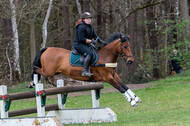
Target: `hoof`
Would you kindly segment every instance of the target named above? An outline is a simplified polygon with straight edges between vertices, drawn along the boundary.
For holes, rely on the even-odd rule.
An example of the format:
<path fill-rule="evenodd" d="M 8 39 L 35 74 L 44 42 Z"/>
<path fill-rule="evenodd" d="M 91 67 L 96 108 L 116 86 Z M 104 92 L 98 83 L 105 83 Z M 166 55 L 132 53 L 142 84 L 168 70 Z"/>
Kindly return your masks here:
<path fill-rule="evenodd" d="M 26 84 L 26 88 L 33 88 L 33 86 L 32 86 L 28 84 L 27 86 Z"/>
<path fill-rule="evenodd" d="M 137 107 L 138 105 L 135 100 L 132 100 L 131 103 L 132 108 L 133 107 Z"/>
<path fill-rule="evenodd" d="M 35 84 L 32 82 L 31 82 L 27 85 L 25 86 L 28 88 L 34 88 Z"/>
<path fill-rule="evenodd" d="M 139 97 L 135 97 L 135 99 L 134 99 L 136 103 L 141 103 L 142 101 Z"/>

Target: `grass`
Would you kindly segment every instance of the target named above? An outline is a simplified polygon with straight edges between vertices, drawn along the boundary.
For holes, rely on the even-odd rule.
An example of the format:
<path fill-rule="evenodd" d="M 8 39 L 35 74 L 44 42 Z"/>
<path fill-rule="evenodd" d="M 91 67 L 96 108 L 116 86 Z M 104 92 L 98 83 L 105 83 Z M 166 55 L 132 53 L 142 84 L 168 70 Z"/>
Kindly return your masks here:
<path fill-rule="evenodd" d="M 35 89 L 33 88 L 26 88 L 26 85 L 29 83 L 25 82 L 24 83 L 18 84 L 13 86 L 9 88 L 8 89 L 8 93 L 14 93 L 19 92 L 32 91 Z"/>
<path fill-rule="evenodd" d="M 189 91 L 190 89 L 190 80 L 189 73 L 184 73 L 186 74 L 177 75 L 170 77 L 157 81 L 152 82 L 153 86 L 148 87 L 144 89 L 135 90 L 134 92 L 141 98 L 143 102 L 138 104 L 140 105 L 133 109 L 121 93 L 117 92 L 101 94 L 100 103 L 100 107 L 110 107 L 117 115 L 117 122 L 96 124 L 97 123 L 88 124 L 88 126 L 142 126 L 188 126 L 190 123 L 190 99 L 189 101 L 190 95 Z M 68 99 L 66 104 L 66 108 L 88 108 L 92 106 L 91 99 L 91 95 L 85 96 L 80 96 L 69 98 Z M 29 100 L 31 101 L 13 102 L 11 105 L 11 111 L 14 110 L 22 109 L 31 107 L 35 107 L 35 101 Z M 56 99 L 47 99 L 47 104 L 53 104 L 58 103 Z M 83 124 L 76 124 L 74 125 L 64 125 L 67 126 L 77 126 Z M 104 85 L 107 88 L 111 87 L 107 84 Z M 36 114 L 28 115 L 29 116 L 36 116 Z"/>

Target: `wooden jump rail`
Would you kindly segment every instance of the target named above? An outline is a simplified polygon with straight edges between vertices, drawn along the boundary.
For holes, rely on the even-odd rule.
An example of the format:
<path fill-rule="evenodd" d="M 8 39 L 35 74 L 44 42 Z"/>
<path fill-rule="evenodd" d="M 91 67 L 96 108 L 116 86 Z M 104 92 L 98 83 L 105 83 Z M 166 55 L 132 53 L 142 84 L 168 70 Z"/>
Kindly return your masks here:
<path fill-rule="evenodd" d="M 63 93 L 76 92 L 80 91 L 95 90 L 102 89 L 103 87 L 103 85 L 101 84 L 93 84 L 91 85 L 84 85 L 74 86 L 60 87 L 54 88 L 44 89 L 45 94 L 48 95 L 53 95 Z M 23 92 L 17 93 L 7 94 L 7 99 L 10 100 L 16 100 L 30 98 L 36 97 L 36 95 L 35 91 L 29 91 L 27 92 Z M 37 113 L 37 107 L 32 108 L 24 109 L 13 111 L 8 112 L 9 117 L 19 116 L 20 115 L 24 115 L 28 114 Z M 46 105 L 45 107 L 45 111 L 58 110 L 59 108 L 58 109 L 58 104 L 54 104 L 50 105 Z"/>
<path fill-rule="evenodd" d="M 24 109 L 13 111 L 8 112 L 9 117 L 13 117 L 18 116 L 30 114 L 37 113 L 37 107 L 32 108 Z M 53 104 L 49 105 L 46 105 L 45 107 L 45 111 L 58 110 L 59 108 L 58 109 L 58 104 Z"/>
<path fill-rule="evenodd" d="M 84 85 L 74 86 L 60 87 L 45 89 L 44 90 L 45 94 L 48 95 L 52 95 L 64 93 L 75 92 L 82 91 L 93 90 L 102 89 L 103 87 L 103 85 L 101 84 L 94 84 L 92 85 Z M 15 100 L 24 99 L 36 97 L 36 92 L 34 91 L 29 91 L 27 92 L 23 92 L 17 93 L 7 94 L 7 99 L 10 100 Z"/>
<path fill-rule="evenodd" d="M 29 114 L 36 113 L 38 117 L 31 118 L 29 119 L 32 125 L 37 120 L 42 123 L 45 123 L 42 125 L 54 125 L 58 123 L 59 122 L 67 124 L 74 123 L 79 123 L 100 122 L 109 122 L 116 121 L 117 117 L 115 113 L 109 108 L 99 108 L 99 90 L 103 88 L 103 84 L 98 84 L 94 83 L 86 85 L 72 86 L 68 86 L 64 87 L 64 81 L 62 80 L 58 80 L 57 83 L 57 87 L 55 88 L 43 89 L 43 84 L 38 83 L 37 79 L 37 75 L 35 75 L 34 78 L 34 83 L 36 84 L 35 89 L 35 91 L 30 91 L 17 93 L 7 94 L 7 87 L 3 85 L 1 86 L 0 87 L 0 115 L 1 119 L 0 120 L 0 125 L 13 125 L 17 123 L 21 125 L 24 125 L 29 122 L 26 118 L 22 118 L 22 122 L 20 117 L 18 120 L 11 119 L 8 120 L 8 117 L 12 117 L 17 116 Z M 68 92 L 88 91 L 86 90 L 91 90 L 92 98 L 92 109 L 69 109 L 65 109 L 65 103 L 67 95 Z M 30 108 L 13 111 L 10 111 L 6 110 L 7 102 L 9 103 L 9 107 L 12 100 L 17 100 L 22 99 L 33 98 L 36 97 L 36 101 L 37 107 Z M 44 100 L 44 98 L 46 102 L 46 96 L 51 95 L 55 95 L 57 94 L 58 103 L 57 104 L 45 105 Z M 98 114 L 99 113 L 101 113 L 101 116 L 94 116 Z M 45 111 L 49 111 L 47 115 L 45 115 Z M 60 120 L 59 121 L 55 121 L 55 117 Z M 50 120 L 48 122 L 44 121 L 46 120 Z M 79 118 L 83 118 L 82 120 Z M 60 126 L 62 125 L 61 123 Z"/>

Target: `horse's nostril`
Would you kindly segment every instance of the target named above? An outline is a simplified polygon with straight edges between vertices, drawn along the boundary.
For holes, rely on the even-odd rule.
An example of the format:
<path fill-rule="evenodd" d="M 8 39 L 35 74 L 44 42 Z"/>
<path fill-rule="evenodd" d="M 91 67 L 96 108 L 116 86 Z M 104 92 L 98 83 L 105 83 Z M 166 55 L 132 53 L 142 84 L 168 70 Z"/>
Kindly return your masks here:
<path fill-rule="evenodd" d="M 127 61 L 128 64 L 132 64 L 134 62 L 130 60 Z"/>

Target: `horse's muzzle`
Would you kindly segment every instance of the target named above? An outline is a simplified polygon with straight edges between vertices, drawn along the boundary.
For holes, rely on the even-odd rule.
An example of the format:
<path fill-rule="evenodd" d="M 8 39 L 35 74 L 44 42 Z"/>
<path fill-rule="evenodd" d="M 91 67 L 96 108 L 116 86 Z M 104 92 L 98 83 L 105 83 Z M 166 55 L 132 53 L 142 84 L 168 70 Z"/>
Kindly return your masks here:
<path fill-rule="evenodd" d="M 134 62 L 131 60 L 127 60 L 127 64 L 132 64 Z"/>

